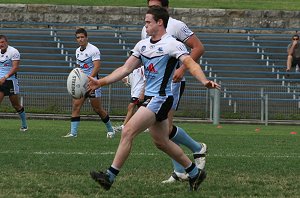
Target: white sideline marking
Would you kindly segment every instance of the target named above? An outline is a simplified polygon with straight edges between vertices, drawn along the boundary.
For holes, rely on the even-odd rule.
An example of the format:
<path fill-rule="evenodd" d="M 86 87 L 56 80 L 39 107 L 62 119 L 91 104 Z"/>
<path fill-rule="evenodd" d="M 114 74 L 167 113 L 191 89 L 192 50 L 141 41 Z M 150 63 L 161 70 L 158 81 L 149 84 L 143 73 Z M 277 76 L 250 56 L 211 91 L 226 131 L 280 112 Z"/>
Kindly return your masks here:
<path fill-rule="evenodd" d="M 290 153 L 290 155 L 258 155 L 260 154 L 254 155 L 244 155 L 230 154 L 226 153 L 228 154 L 216 154 L 210 155 L 212 154 L 207 154 L 207 157 L 218 157 L 222 158 L 226 157 L 233 158 L 255 158 L 259 157 L 270 158 L 300 158 L 300 155 L 297 153 Z M 36 151 L 38 152 L 34 152 L 31 154 L 38 155 L 113 155 L 116 153 L 114 152 L 50 152 Z M 161 155 L 161 153 L 138 153 L 134 152 L 130 154 L 132 155 L 141 156 L 154 156 Z M 25 154 L 29 154 L 31 153 L 16 151 L 0 151 L 0 154 L 21 154 L 19 153 Z"/>

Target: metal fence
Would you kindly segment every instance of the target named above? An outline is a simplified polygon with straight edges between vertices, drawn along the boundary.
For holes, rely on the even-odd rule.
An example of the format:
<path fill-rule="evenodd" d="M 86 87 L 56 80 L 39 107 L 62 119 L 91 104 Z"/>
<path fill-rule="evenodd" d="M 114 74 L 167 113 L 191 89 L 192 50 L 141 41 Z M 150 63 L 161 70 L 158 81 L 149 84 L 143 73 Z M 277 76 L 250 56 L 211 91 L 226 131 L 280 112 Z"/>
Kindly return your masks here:
<path fill-rule="evenodd" d="M 257 119 L 263 121 L 270 119 L 278 119 L 282 120 L 299 119 L 300 101 L 299 75 L 292 79 L 285 79 L 285 73 L 280 71 L 285 68 L 284 64 L 285 60 L 283 50 L 286 50 L 286 43 L 290 36 L 290 30 L 282 30 L 282 34 L 272 34 L 272 29 L 266 34 L 261 33 L 254 29 L 228 33 L 232 31 L 225 27 L 227 33 L 216 31 L 210 32 L 209 28 L 193 27 L 199 37 L 206 47 L 206 52 L 200 61 L 208 77 L 223 85 L 220 97 L 220 119 Z M 21 63 L 22 70 L 19 74 L 22 101 L 28 112 L 51 113 L 70 113 L 72 107 L 71 103 L 72 99 L 67 92 L 66 81 L 68 73 L 74 66 L 74 54 L 76 47 L 73 36 L 73 29 L 64 29 L 65 24 L 46 24 L 42 27 L 34 28 L 34 24 L 30 24 L 30 29 L 22 23 L 18 29 L 15 23 L 11 29 L 7 23 L 7 27 L 0 27 L 1 32 L 9 35 L 12 40 L 20 49 L 22 58 Z M 102 75 L 106 75 L 123 62 L 126 58 L 128 50 L 138 39 L 141 27 L 135 26 L 104 26 L 100 24 L 89 26 L 85 24 L 89 32 L 90 38 L 101 46 L 103 68 L 101 69 Z M 181 101 L 180 107 L 176 115 L 193 118 L 206 119 L 212 119 L 213 115 L 214 98 L 210 92 L 189 75 L 187 75 L 186 89 Z M 125 115 L 130 98 L 130 89 L 120 82 L 103 88 L 102 102 L 105 109 L 109 111 L 110 115 Z M 93 114 L 93 110 L 87 102 L 83 107 L 81 112 Z M 5 109 L 10 104 L 6 98 L 0 108 Z"/>

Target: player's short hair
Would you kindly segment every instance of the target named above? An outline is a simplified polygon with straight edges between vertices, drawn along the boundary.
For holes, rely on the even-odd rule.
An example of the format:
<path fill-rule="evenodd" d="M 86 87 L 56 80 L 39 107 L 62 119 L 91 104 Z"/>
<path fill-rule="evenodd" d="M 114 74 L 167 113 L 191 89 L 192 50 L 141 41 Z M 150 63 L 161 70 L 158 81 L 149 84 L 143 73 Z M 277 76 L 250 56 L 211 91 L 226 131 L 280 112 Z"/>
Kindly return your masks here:
<path fill-rule="evenodd" d="M 154 0 L 157 1 L 161 2 L 162 5 L 160 6 L 165 7 L 169 7 L 169 0 Z M 148 5 L 150 3 L 148 2 L 152 0 L 148 0 L 147 0 Z"/>
<path fill-rule="evenodd" d="M 292 37 L 292 39 L 297 38 L 299 41 L 299 35 L 298 34 L 294 34 Z"/>
<path fill-rule="evenodd" d="M 168 20 L 169 20 L 169 16 L 168 11 L 164 8 L 160 6 L 153 6 L 149 7 L 149 8 L 147 12 L 147 14 L 151 14 L 153 15 L 153 19 L 157 22 L 160 19 L 162 19 L 164 24 L 164 27 L 167 28 Z"/>
<path fill-rule="evenodd" d="M 8 40 L 6 36 L 4 35 L 0 35 L 0 39 L 4 39 L 6 42 Z"/>
<path fill-rule="evenodd" d="M 75 33 L 75 37 L 77 34 L 84 34 L 87 38 L 87 31 L 83 28 L 78 28 Z"/>

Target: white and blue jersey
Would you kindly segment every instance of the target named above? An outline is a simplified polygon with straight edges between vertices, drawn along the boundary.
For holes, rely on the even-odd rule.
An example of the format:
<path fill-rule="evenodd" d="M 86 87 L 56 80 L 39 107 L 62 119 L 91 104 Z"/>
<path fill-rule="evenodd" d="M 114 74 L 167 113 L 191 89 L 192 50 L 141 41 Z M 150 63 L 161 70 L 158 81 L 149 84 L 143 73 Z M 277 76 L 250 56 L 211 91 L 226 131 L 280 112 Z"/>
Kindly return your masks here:
<path fill-rule="evenodd" d="M 132 55 L 136 57 L 141 59 L 143 66 L 144 64 L 146 82 L 145 95 L 150 96 L 172 96 L 171 85 L 172 78 L 174 71 L 179 62 L 179 57 L 184 54 L 189 54 L 184 44 L 176 40 L 175 38 L 168 34 L 164 34 L 160 40 L 156 42 L 152 42 L 150 38 L 145 39 L 138 42 L 132 51 Z"/>
<path fill-rule="evenodd" d="M 0 78 L 2 78 L 7 74 L 9 73 L 13 66 L 13 61 L 19 61 L 20 59 L 20 55 L 19 51 L 15 48 L 10 46 L 8 46 L 6 52 L 2 54 L 3 53 L 0 53 Z M 16 79 L 17 78 L 16 73 L 8 78 L 8 80 Z M 1 52 L 1 49 L 0 51 Z"/>
<path fill-rule="evenodd" d="M 187 41 L 194 33 L 191 29 L 189 29 L 187 25 L 183 22 L 175 19 L 171 17 L 170 16 L 168 22 L 167 26 L 166 31 L 169 35 L 171 35 L 177 40 L 183 43 Z M 146 32 L 146 30 L 145 26 L 144 26 L 141 33 L 141 38 L 144 39 L 149 37 Z M 186 79 L 183 77 L 182 81 L 184 81 Z M 180 66 L 179 64 L 178 66 Z"/>
<path fill-rule="evenodd" d="M 91 75 L 94 68 L 94 66 L 93 61 L 100 60 L 100 50 L 95 46 L 89 43 L 88 43 L 85 49 L 81 51 L 81 47 L 77 48 L 76 51 L 76 63 L 87 76 L 89 76 Z M 101 97 L 101 87 L 99 87 L 99 88 L 92 92 L 88 97 L 94 98 L 95 97 Z M 98 79 L 98 75 L 93 78 Z"/>
<path fill-rule="evenodd" d="M 90 76 L 93 70 L 94 66 L 93 61 L 98 60 L 100 60 L 100 53 L 99 49 L 95 46 L 89 43 L 88 43 L 86 47 L 82 52 L 80 49 L 80 47 L 76 49 L 76 62 L 82 70 L 86 75 Z"/>
<path fill-rule="evenodd" d="M 166 32 L 174 37 L 178 40 L 182 42 L 186 42 L 187 39 L 194 34 L 194 32 L 188 28 L 186 24 L 183 22 L 175 19 L 171 17 L 169 17 L 168 23 L 167 25 Z M 144 39 L 149 37 L 146 32 L 146 30 L 145 26 L 144 26 L 141 33 L 141 39 Z"/>
<path fill-rule="evenodd" d="M 187 25 L 183 22 L 175 19 L 171 17 L 170 16 L 168 22 L 167 26 L 166 31 L 169 35 L 171 35 L 177 40 L 183 43 L 187 41 L 194 33 L 193 31 L 189 29 Z M 177 110 L 178 108 L 181 96 L 183 93 L 185 85 L 185 78 L 184 75 L 180 82 L 172 82 L 172 90 L 174 98 L 174 102 L 172 108 L 173 110 Z M 141 38 L 144 39 L 148 37 L 145 26 L 142 28 Z M 178 64 L 177 68 L 181 65 L 179 64 Z"/>

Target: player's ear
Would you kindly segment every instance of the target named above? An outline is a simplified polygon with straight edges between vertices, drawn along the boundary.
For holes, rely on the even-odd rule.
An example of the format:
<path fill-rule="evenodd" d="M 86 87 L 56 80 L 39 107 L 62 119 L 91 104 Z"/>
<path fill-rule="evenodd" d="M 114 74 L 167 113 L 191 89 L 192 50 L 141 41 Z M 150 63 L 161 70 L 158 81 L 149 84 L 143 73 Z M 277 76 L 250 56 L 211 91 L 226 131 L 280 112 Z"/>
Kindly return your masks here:
<path fill-rule="evenodd" d="M 162 19 L 158 19 L 157 23 L 160 25 L 164 25 L 163 20 Z"/>

